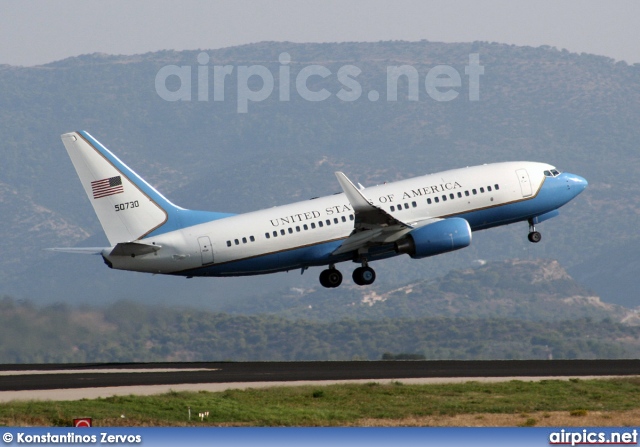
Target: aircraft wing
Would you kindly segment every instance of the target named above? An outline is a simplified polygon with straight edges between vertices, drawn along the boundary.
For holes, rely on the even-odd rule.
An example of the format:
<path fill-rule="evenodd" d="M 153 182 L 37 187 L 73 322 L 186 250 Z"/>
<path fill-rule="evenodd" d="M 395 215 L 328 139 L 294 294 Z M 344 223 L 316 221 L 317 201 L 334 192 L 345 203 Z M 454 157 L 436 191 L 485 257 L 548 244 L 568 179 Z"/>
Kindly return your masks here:
<path fill-rule="evenodd" d="M 332 253 L 336 255 L 372 246 L 393 243 L 414 229 L 440 220 L 435 218 L 409 223 L 402 222 L 384 210 L 372 204 L 356 186 L 341 172 L 335 172 L 336 176 L 342 188 L 354 211 L 355 220 L 354 225 L 354 230 L 346 240 Z"/>

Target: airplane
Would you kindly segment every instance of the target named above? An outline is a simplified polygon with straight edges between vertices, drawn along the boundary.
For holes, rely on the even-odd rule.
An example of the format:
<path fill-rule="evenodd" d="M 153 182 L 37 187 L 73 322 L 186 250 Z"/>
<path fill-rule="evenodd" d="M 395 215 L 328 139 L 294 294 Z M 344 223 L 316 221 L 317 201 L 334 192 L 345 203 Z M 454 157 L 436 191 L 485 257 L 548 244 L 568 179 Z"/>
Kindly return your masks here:
<path fill-rule="evenodd" d="M 318 278 L 325 288 L 337 288 L 344 278 L 335 264 L 350 261 L 360 265 L 352 273 L 354 283 L 361 286 L 372 284 L 377 279 L 370 262 L 405 254 L 420 259 L 464 248 L 470 245 L 473 232 L 518 222 L 527 222 L 529 226 L 528 240 L 539 243 L 542 235 L 536 229 L 536 225 L 558 215 L 558 209 L 573 199 L 587 187 L 587 180 L 577 175 L 559 171 L 552 165 L 536 162 L 502 162 L 451 170 L 368 187 L 357 186 L 342 172 L 334 173 L 343 192 L 327 196 L 242 214 L 187 210 L 172 203 L 131 169 L 86 131 L 64 133 L 61 138 L 109 242 L 110 247 L 54 248 L 55 251 L 101 255 L 106 265 L 114 269 L 191 277 L 221 277 L 255 275 L 325 266 Z"/>

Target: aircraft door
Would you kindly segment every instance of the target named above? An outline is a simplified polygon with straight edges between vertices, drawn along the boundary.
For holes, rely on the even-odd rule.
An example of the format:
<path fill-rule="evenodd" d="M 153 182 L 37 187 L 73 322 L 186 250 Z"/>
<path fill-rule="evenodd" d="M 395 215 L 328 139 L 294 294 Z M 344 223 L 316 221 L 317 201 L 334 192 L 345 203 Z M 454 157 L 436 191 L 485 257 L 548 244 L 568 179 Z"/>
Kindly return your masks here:
<path fill-rule="evenodd" d="M 516 173 L 518 177 L 521 190 L 523 197 L 528 197 L 532 195 L 532 188 L 527 170 L 525 169 L 517 169 Z"/>
<path fill-rule="evenodd" d="M 200 247 L 202 261 L 202 265 L 210 264 L 214 262 L 213 248 L 209 236 L 203 236 L 198 238 L 198 242 Z"/>

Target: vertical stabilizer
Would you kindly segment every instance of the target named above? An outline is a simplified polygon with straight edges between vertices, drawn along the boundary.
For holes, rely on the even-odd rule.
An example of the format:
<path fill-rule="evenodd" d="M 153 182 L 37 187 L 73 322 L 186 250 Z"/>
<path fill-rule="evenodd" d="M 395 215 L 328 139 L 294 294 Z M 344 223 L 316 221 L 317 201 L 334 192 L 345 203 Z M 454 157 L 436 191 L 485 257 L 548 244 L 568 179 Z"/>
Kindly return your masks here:
<path fill-rule="evenodd" d="M 71 159 L 87 195 L 111 244 L 133 241 L 141 239 L 167 222 L 170 213 L 180 209 L 169 201 L 85 131 L 66 133 L 60 137 Z"/>

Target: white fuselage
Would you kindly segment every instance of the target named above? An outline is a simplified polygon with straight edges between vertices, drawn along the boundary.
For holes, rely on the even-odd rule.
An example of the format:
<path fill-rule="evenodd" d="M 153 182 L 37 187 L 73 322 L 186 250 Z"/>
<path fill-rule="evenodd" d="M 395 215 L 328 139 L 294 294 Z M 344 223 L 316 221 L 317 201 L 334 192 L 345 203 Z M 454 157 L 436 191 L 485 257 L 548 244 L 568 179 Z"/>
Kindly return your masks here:
<path fill-rule="evenodd" d="M 168 274 L 216 276 L 257 274 L 326 264 L 326 250 L 334 251 L 354 230 L 354 214 L 352 206 L 344 193 L 332 195 L 220 219 L 156 235 L 152 234 L 144 239 L 145 243 L 162 246 L 158 252 L 135 257 L 110 256 L 108 251 L 102 252 L 114 268 Z M 362 192 L 371 203 L 409 226 L 426 219 L 459 216 L 466 218 L 474 230 L 525 220 L 558 208 L 572 198 L 564 199 L 551 192 L 535 205 L 508 206 L 536 200 L 546 180 L 559 180 L 545 176 L 544 172 L 553 169 L 552 165 L 532 162 L 506 162 L 451 170 L 365 188 Z M 322 253 L 321 259 L 314 261 L 314 253 Z M 341 257 L 334 260 L 339 262 L 350 258 Z"/>

